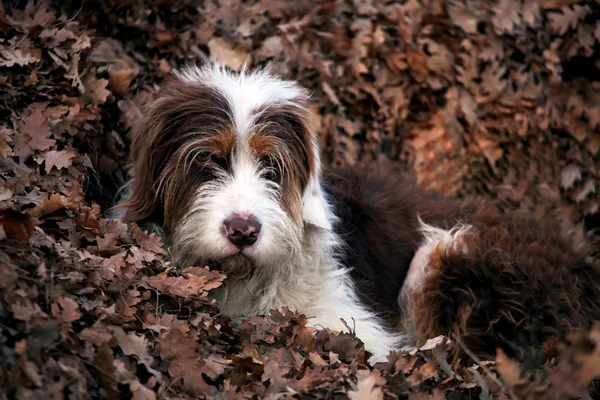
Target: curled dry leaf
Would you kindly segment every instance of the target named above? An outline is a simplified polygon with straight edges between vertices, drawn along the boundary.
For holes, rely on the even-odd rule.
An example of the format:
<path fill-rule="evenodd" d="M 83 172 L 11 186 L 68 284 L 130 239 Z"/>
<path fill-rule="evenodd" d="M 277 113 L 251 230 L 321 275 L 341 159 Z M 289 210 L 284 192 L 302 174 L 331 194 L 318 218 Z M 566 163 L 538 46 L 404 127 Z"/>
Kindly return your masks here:
<path fill-rule="evenodd" d="M 169 276 L 165 273 L 162 273 L 154 277 L 150 277 L 146 281 L 148 285 L 167 295 L 186 298 L 192 296 L 197 296 L 206 297 L 206 291 L 219 287 L 224 277 L 219 277 L 215 280 L 210 280 L 209 275 L 200 276 L 193 274 L 193 271 L 184 273 L 180 276 L 175 277 Z"/>

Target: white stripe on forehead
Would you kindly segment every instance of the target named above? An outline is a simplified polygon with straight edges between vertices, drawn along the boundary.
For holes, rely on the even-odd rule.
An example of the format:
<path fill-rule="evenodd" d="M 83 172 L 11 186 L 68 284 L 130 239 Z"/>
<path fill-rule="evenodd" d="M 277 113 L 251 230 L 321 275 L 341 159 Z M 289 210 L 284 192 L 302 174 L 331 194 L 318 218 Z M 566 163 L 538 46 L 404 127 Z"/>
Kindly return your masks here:
<path fill-rule="evenodd" d="M 184 82 L 192 84 L 199 84 L 212 87 L 220 93 L 228 102 L 230 106 L 235 130 L 239 135 L 245 136 L 250 132 L 256 116 L 256 109 L 268 104 L 278 104 L 291 105 L 295 99 L 306 97 L 305 91 L 294 82 L 281 80 L 268 73 L 264 68 L 251 71 L 244 69 L 238 73 L 234 73 L 215 63 L 199 67 L 191 67 L 183 69 L 178 74 Z"/>

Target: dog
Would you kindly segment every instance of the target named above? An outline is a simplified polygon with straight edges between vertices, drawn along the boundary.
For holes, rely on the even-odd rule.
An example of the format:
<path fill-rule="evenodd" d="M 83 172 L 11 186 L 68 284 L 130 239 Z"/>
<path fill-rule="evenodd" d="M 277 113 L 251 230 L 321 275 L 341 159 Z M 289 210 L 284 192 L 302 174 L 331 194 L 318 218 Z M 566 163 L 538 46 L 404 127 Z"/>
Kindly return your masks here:
<path fill-rule="evenodd" d="M 209 265 L 227 274 L 225 284 L 216 295 L 222 312 L 233 319 L 259 315 L 283 307 L 307 315 L 311 325 L 344 332 L 350 326 L 372 356 L 370 362 L 384 361 L 391 351 L 412 348 L 437 335 L 450 335 L 475 354 L 494 354 L 497 346 L 511 351 L 544 344 L 577 329 L 588 329 L 600 316 L 599 270 L 584 256 L 589 253 L 588 243 L 565 237 L 555 223 L 526 216 L 504 214 L 479 204 L 459 204 L 414 187 L 407 178 L 360 166 L 322 171 L 317 135 L 310 122 L 309 92 L 298 84 L 271 73 L 268 68 L 234 71 L 217 64 L 181 68 L 162 88 L 157 99 L 148 106 L 131 142 L 131 177 L 119 206 L 123 220 L 160 227 L 179 265 Z"/>

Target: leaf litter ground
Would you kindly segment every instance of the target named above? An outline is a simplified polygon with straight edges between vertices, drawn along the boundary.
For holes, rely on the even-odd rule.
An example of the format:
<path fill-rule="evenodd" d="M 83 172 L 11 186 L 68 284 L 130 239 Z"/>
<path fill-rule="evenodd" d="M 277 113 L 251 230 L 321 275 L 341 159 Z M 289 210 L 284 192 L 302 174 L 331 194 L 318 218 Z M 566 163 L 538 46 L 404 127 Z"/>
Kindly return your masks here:
<path fill-rule="evenodd" d="M 559 0 L 444 1 L 438 0 L 379 1 L 237 0 L 162 2 L 113 0 L 78 2 L 29 0 L 0 4 L 0 397 L 24 399 L 59 398 L 331 398 L 371 399 L 394 398 L 585 398 L 589 383 L 600 375 L 600 329 L 576 337 L 539 371 L 523 375 L 521 365 L 499 353 L 496 359 L 454 364 L 448 355 L 455 342 L 450 338 L 434 338 L 412 353 L 391 354 L 388 362 L 369 367 L 364 347 L 351 331 L 342 333 L 310 329 L 306 317 L 282 310 L 234 324 L 220 314 L 207 292 L 221 285 L 224 276 L 201 265 L 176 269 L 159 236 L 108 218 L 104 215 L 125 177 L 130 131 L 168 73 L 179 66 L 200 60 L 218 60 L 238 69 L 245 61 L 255 66 L 271 62 L 277 71 L 297 80 L 313 92 L 315 117 L 327 164 L 346 165 L 365 160 L 411 174 L 420 186 L 454 197 L 477 197 L 508 211 L 522 208 L 538 215 L 560 217 L 569 233 L 596 237 L 600 218 L 597 190 L 600 142 L 600 3 Z"/>

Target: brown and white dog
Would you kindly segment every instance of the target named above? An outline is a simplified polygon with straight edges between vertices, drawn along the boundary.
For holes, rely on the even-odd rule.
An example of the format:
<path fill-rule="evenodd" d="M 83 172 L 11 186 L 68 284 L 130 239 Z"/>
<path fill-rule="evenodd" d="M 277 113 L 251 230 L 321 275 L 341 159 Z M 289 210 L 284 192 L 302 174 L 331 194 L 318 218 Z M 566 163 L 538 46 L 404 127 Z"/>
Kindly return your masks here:
<path fill-rule="evenodd" d="M 587 244 L 576 244 L 563 237 L 555 225 L 526 217 L 506 215 L 474 206 L 459 206 L 410 186 L 404 178 L 355 168 L 322 173 L 316 135 L 309 125 L 308 92 L 295 83 L 281 79 L 264 70 L 233 72 L 214 64 L 201 67 L 189 67 L 178 72 L 149 107 L 132 142 L 132 177 L 121 205 L 124 220 L 160 225 L 180 265 L 203 264 L 217 266 L 227 274 L 226 283 L 217 297 L 223 313 L 234 318 L 266 313 L 285 306 L 306 315 L 312 324 L 343 332 L 345 320 L 373 355 L 372 361 L 384 360 L 390 350 L 409 348 L 431 337 L 449 333 L 461 338 L 465 345 L 479 354 L 494 353 L 496 347 L 513 348 L 537 346 L 574 328 L 588 328 L 600 315 L 599 271 L 586 262 Z"/>

